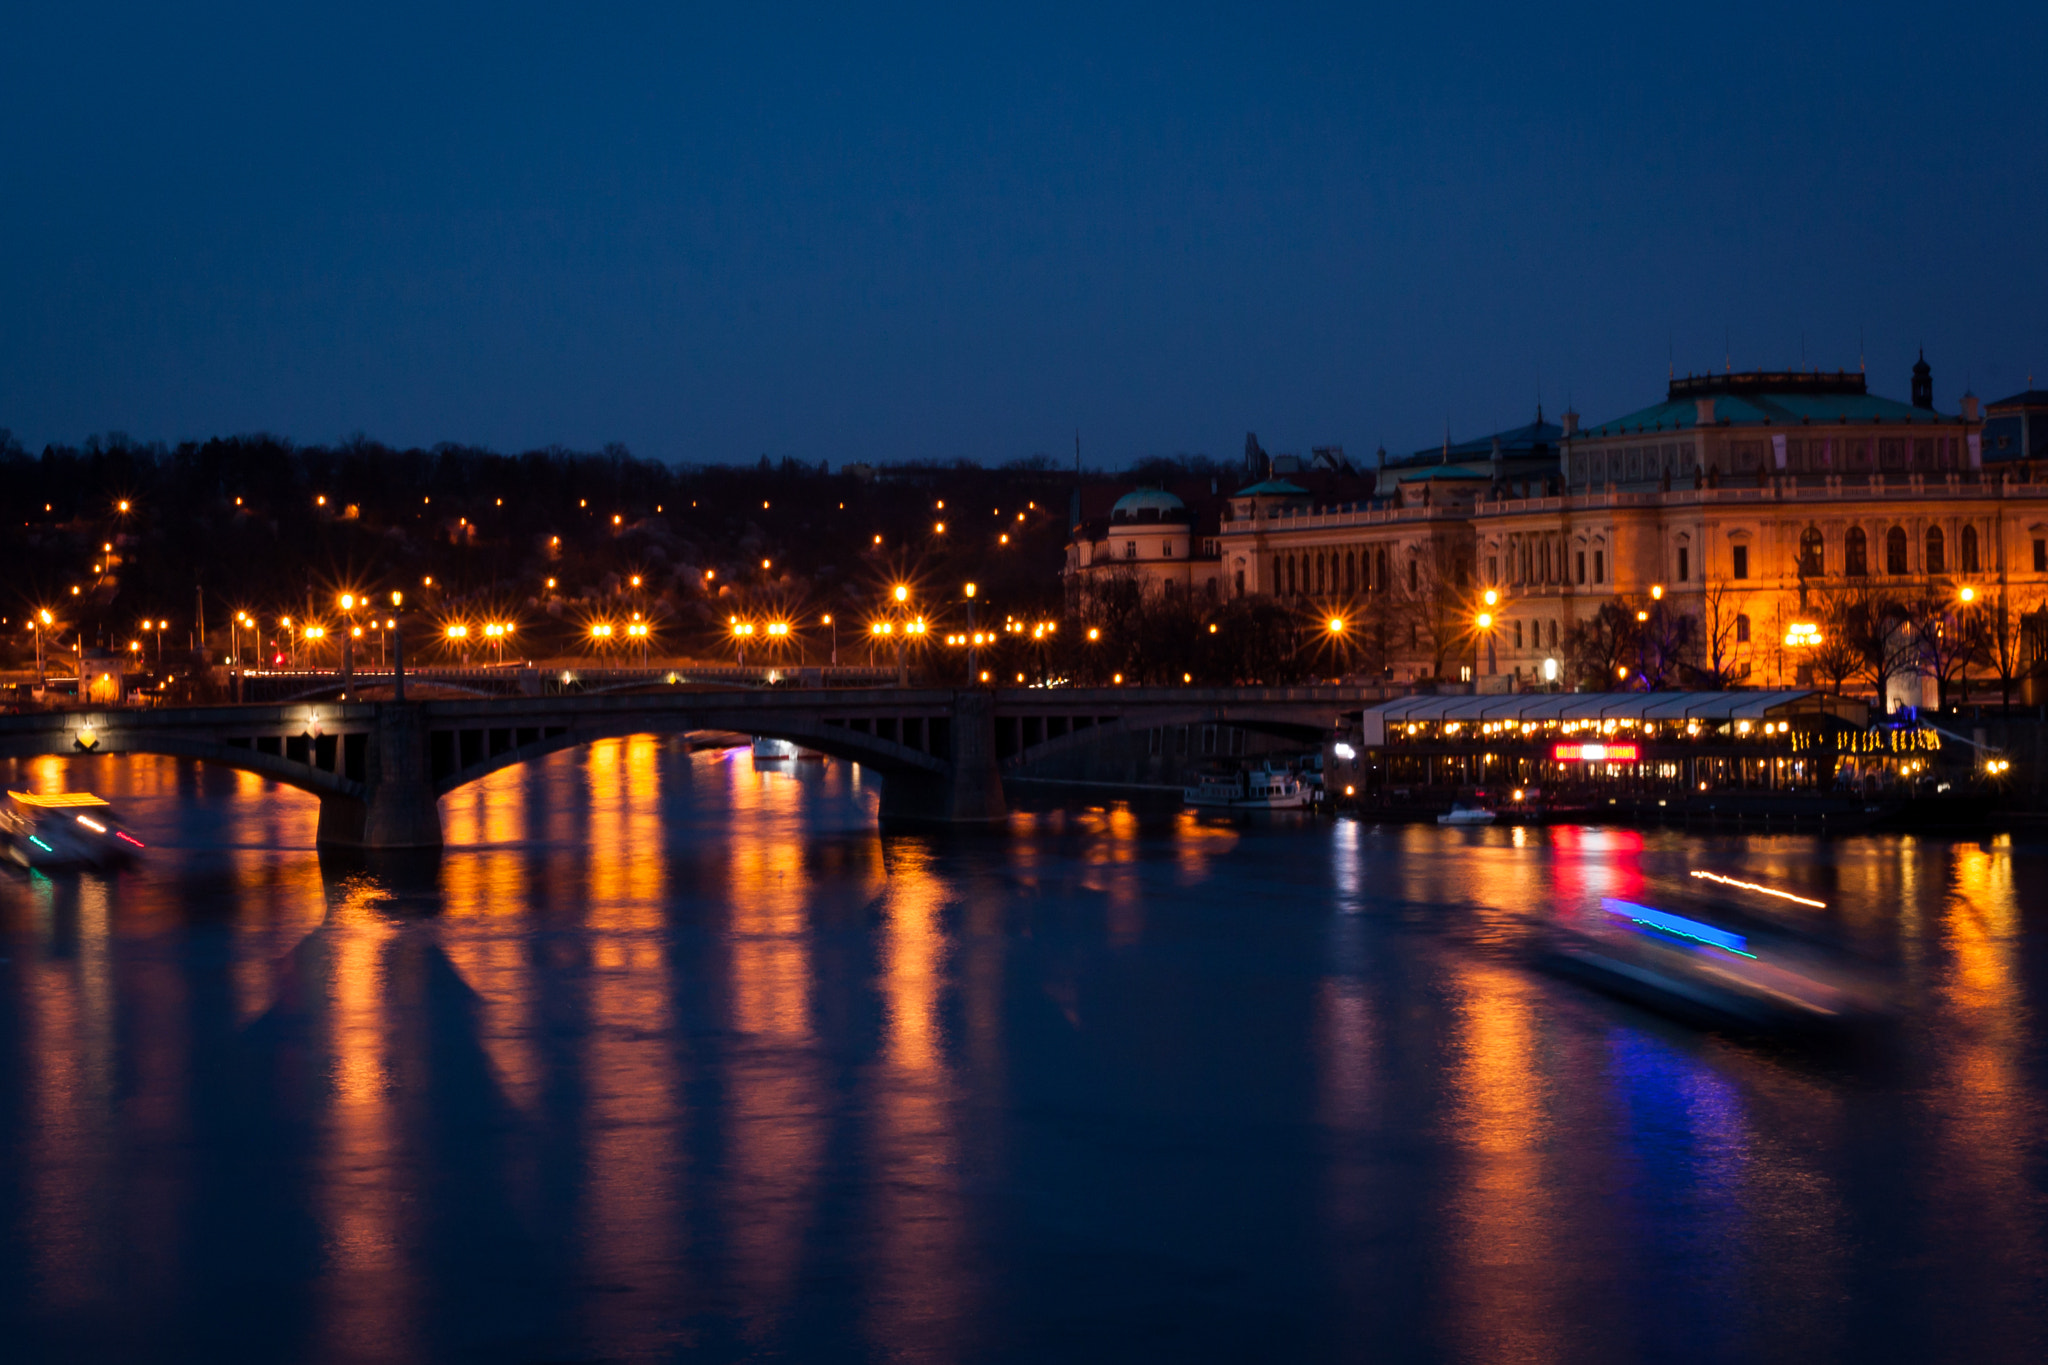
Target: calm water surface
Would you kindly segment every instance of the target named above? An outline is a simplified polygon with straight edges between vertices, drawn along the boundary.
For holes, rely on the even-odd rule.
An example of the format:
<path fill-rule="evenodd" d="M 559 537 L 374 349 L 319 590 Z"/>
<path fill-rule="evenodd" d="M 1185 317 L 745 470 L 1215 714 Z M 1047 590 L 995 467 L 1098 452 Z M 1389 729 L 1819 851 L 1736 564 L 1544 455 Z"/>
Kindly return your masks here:
<path fill-rule="evenodd" d="M 450 848 L 438 859 L 369 865 L 315 855 L 313 801 L 246 776 L 158 758 L 0 764 L 10 785 L 100 790 L 153 845 L 146 866 L 113 876 L 0 877 L 0 1349 L 9 1360 L 1297 1360 L 2038 1360 L 2048 1356 L 2047 847 L 2016 840 L 1716 838 L 1589 829 L 1458 831 L 1299 821 L 1240 825 L 1107 803 L 1023 812 L 998 836 L 932 839 L 877 834 L 874 781 L 841 764 L 782 773 L 649 737 L 613 742 L 491 777 L 443 803 Z M 1531 968 L 1528 916 L 1702 864 L 1808 888 L 1837 927 L 1903 975 L 1914 1011 L 1896 1040 L 1833 1054 L 1736 1042 L 1667 1023 Z"/>

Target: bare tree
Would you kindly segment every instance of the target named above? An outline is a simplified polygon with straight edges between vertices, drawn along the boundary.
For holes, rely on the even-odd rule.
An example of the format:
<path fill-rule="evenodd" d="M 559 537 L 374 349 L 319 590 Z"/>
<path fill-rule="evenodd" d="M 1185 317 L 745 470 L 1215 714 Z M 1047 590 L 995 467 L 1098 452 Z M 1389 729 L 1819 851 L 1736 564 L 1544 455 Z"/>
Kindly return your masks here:
<path fill-rule="evenodd" d="M 1928 594 L 1907 608 L 1918 665 L 1933 674 L 1937 683 L 1937 709 L 1948 709 L 1950 682 L 1960 682 L 1967 688 L 1966 672 L 1970 662 L 1983 654 L 1986 634 L 1986 612 L 1976 604 L 1963 605 L 1950 598 Z"/>
<path fill-rule="evenodd" d="M 1738 655 L 1746 617 L 1747 593 L 1734 590 L 1724 582 L 1710 580 L 1702 595 L 1700 621 L 1697 633 L 1698 658 L 1693 667 L 1695 677 L 1701 686 L 1713 691 L 1724 688 L 1739 676 Z"/>
<path fill-rule="evenodd" d="M 1819 641 L 1810 647 L 1809 660 L 1816 676 L 1828 680 L 1831 690 L 1838 694 L 1843 691 L 1848 680 L 1859 672 L 1861 656 L 1850 631 L 1844 629 L 1844 621 L 1853 614 L 1850 602 L 1861 590 L 1852 588 L 1829 593 L 1819 600 L 1815 613 L 1819 630 Z"/>
<path fill-rule="evenodd" d="M 1902 604 L 1867 588 L 1848 597 L 1838 626 L 1857 656 L 1857 675 L 1870 683 L 1882 708 L 1892 679 L 1909 672 L 1917 672 L 1921 664 L 1918 635 L 1913 628 L 1908 611 Z"/>
<path fill-rule="evenodd" d="M 1473 612 L 1466 590 L 1467 571 L 1462 547 L 1444 539 L 1433 538 L 1416 549 L 1412 562 L 1414 588 L 1397 585 L 1392 595 L 1390 626 L 1406 625 L 1412 638 L 1431 651 L 1432 675 L 1441 678 L 1454 651 L 1464 655 L 1475 643 Z"/>
<path fill-rule="evenodd" d="M 1998 600 L 1986 610 L 1979 638 L 1979 659 L 1999 679 L 2002 706 L 2010 707 L 2015 684 L 2038 662 L 2038 652 L 2029 646 L 2039 635 L 2043 617 L 2040 609 L 2030 613 L 2005 590 L 2000 590 Z"/>
<path fill-rule="evenodd" d="M 1565 642 L 1567 661 L 1573 677 L 1580 685 L 1597 690 L 1615 690 L 1627 687 L 1637 652 L 1638 633 L 1634 613 L 1615 602 L 1604 603 L 1588 620 L 1573 624 L 1567 632 Z"/>

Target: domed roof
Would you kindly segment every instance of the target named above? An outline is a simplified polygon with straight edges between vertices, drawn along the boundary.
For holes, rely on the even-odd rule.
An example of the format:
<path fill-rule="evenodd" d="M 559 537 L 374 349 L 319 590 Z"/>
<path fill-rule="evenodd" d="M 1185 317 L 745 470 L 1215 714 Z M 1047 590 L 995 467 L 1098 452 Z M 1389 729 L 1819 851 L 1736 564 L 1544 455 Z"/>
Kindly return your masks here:
<path fill-rule="evenodd" d="M 1184 521 L 1188 520 L 1185 503 L 1176 496 L 1160 488 L 1139 488 L 1119 498 L 1112 508 L 1111 521 Z"/>

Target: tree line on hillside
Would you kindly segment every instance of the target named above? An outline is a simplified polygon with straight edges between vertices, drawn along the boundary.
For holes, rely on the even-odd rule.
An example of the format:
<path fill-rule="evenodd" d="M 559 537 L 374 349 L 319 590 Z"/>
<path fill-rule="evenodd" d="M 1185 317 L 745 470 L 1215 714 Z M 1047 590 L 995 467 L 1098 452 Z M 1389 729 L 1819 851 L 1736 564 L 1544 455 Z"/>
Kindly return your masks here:
<path fill-rule="evenodd" d="M 621 446 L 588 453 L 552 448 L 511 455 L 460 445 L 398 449 L 357 437 L 328 447 L 257 435 L 162 446 L 111 437 L 31 455 L 0 431 L 0 515 L 14 532 L 0 541 L 0 570 L 12 599 L 0 604 L 0 636 L 17 663 L 31 648 L 30 613 L 51 609 L 69 640 L 117 648 L 145 620 L 169 620 L 172 640 L 190 640 L 203 599 L 211 649 L 225 647 L 229 620 L 245 608 L 264 620 L 326 612 L 340 589 L 404 592 L 423 620 L 515 613 L 541 634 L 569 644 L 592 616 L 636 610 L 661 623 L 667 650 L 724 651 L 731 616 L 859 614 L 884 609 L 891 586 L 910 582 L 936 609 L 973 580 L 986 601 L 1024 615 L 1055 609 L 1075 475 L 1040 457 L 989 469 L 966 462 L 838 467 L 787 459 L 740 466 L 674 466 L 635 457 Z"/>

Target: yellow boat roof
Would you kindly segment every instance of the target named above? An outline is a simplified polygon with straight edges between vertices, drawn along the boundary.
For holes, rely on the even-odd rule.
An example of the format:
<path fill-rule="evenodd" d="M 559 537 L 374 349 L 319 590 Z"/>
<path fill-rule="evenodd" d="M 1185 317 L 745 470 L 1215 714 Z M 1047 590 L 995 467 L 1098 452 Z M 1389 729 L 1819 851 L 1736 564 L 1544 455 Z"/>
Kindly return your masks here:
<path fill-rule="evenodd" d="M 10 790 L 7 795 L 12 799 L 25 805 L 47 808 L 101 807 L 111 804 L 102 798 L 88 792 L 71 792 L 42 795 Z"/>

